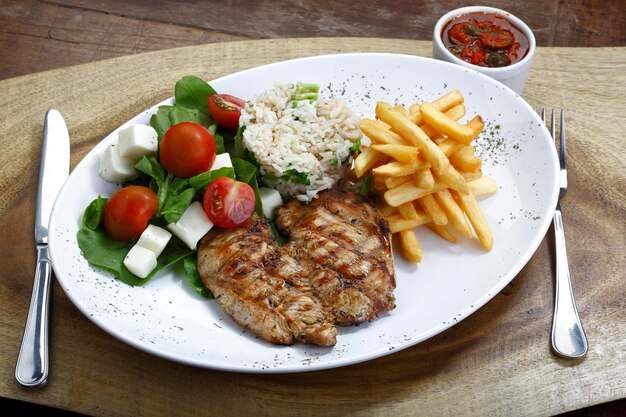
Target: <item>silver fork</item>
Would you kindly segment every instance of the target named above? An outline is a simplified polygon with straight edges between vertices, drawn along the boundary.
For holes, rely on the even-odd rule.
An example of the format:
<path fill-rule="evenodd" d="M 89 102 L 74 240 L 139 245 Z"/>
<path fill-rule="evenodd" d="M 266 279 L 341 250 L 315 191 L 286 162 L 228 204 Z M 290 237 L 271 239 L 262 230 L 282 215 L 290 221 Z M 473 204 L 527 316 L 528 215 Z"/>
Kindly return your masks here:
<path fill-rule="evenodd" d="M 585 356 L 588 350 L 588 342 L 577 312 L 570 279 L 560 201 L 567 189 L 566 148 L 564 111 L 561 109 L 559 143 L 557 146 L 557 141 L 555 125 L 555 109 L 551 113 L 550 133 L 555 141 L 555 146 L 559 149 L 560 171 L 560 188 L 559 197 L 553 219 L 556 249 L 556 285 L 554 310 L 551 339 L 552 347 L 556 354 L 565 358 L 581 358 Z M 541 112 L 541 118 L 545 125 L 546 111 L 544 107 Z"/>

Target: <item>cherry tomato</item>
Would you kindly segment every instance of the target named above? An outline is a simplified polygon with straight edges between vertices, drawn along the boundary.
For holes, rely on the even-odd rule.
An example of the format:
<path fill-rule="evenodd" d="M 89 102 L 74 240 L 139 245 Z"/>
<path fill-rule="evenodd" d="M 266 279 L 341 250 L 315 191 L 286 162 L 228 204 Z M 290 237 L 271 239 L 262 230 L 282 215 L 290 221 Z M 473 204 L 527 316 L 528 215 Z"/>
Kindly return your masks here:
<path fill-rule="evenodd" d="M 147 226 L 149 220 L 155 212 L 158 205 L 157 195 L 149 187 L 131 185 L 123 188 L 114 193 L 108 200 L 104 208 L 103 215 L 103 222 L 106 233 L 114 240 L 121 241 L 130 241 L 140 236 Z"/>
<path fill-rule="evenodd" d="M 215 94 L 208 97 L 208 107 L 210 115 L 217 123 L 222 128 L 232 131 L 236 131 L 238 127 L 241 110 L 245 105 L 245 101 L 236 97 L 226 94 Z"/>
<path fill-rule="evenodd" d="M 179 177 L 188 178 L 206 171 L 210 169 L 215 159 L 216 153 L 216 145 L 213 135 L 204 126 L 190 122 L 181 122 L 169 128 L 162 138 L 159 154 L 160 162 L 167 171 Z"/>
<path fill-rule="evenodd" d="M 239 226 L 247 220 L 253 214 L 256 199 L 253 190 L 248 184 L 234 180 L 228 177 L 218 177 L 209 184 L 205 192 L 203 202 L 205 211 L 210 220 L 217 226 L 225 228 L 231 228 Z"/>

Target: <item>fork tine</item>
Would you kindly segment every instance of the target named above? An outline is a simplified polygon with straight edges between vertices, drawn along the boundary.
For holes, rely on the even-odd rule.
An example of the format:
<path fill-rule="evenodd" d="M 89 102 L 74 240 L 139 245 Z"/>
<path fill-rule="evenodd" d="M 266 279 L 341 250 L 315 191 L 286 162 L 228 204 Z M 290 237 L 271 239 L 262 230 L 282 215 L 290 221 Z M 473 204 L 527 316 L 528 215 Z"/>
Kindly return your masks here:
<path fill-rule="evenodd" d="M 560 143 L 560 154 L 559 152 L 560 160 L 560 164 L 562 169 L 566 169 L 566 153 L 565 130 L 565 119 L 564 110 L 561 110 L 560 123 L 560 137 L 559 135 Z"/>
<path fill-rule="evenodd" d="M 556 141 L 555 122 L 555 111 L 553 108 L 551 112 L 550 131 L 551 135 L 553 139 L 554 140 Z"/>
<path fill-rule="evenodd" d="M 541 113 L 541 119 L 545 126 L 546 116 L 546 112 L 545 108 L 542 108 Z"/>

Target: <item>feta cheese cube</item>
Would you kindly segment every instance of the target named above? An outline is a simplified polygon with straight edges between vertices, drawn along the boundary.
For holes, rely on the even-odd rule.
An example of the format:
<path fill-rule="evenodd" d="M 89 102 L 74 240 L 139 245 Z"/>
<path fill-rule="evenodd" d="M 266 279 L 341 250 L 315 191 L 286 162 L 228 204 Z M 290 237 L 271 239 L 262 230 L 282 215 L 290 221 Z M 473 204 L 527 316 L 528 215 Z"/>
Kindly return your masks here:
<path fill-rule="evenodd" d="M 225 151 L 224 153 L 216 155 L 214 162 L 210 170 L 208 171 L 213 171 L 221 168 L 228 167 L 233 167 L 232 161 L 229 154 Z"/>
<path fill-rule="evenodd" d="M 107 181 L 117 183 L 121 183 L 135 178 L 138 174 L 134 167 L 134 162 L 131 160 L 120 155 L 117 144 L 113 144 L 108 146 L 100 156 L 100 175 Z"/>
<path fill-rule="evenodd" d="M 119 131 L 118 138 L 118 145 L 120 156 L 130 159 L 136 163 L 144 156 L 155 154 L 158 149 L 157 132 L 150 126 L 142 124 L 136 124 Z"/>
<path fill-rule="evenodd" d="M 283 202 L 280 193 L 274 189 L 266 187 L 259 187 L 259 193 L 261 200 L 265 217 L 269 220 L 273 220 L 275 216 L 274 213 L 275 209 L 283 204 Z"/>
<path fill-rule="evenodd" d="M 153 225 L 148 225 L 148 226 L 141 235 L 136 245 L 140 246 L 153 252 L 154 252 L 156 257 L 160 255 L 172 236 L 172 234 L 166 230 L 160 227 Z"/>
<path fill-rule="evenodd" d="M 157 264 L 157 258 L 154 252 L 150 250 L 135 244 L 126 256 L 123 262 L 130 272 L 140 278 L 145 278 L 153 271 Z"/>
<path fill-rule="evenodd" d="M 195 250 L 198 242 L 213 226 L 213 224 L 206 215 L 201 203 L 196 201 L 189 206 L 178 221 L 178 222 L 168 224 L 167 228 L 184 242 L 190 249 Z"/>

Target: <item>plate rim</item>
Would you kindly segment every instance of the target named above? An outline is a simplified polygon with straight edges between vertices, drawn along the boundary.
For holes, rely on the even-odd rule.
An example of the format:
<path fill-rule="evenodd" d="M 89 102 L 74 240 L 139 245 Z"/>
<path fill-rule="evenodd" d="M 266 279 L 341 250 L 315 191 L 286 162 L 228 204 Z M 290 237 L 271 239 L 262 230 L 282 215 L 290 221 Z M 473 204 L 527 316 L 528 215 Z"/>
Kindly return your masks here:
<path fill-rule="evenodd" d="M 547 233 L 550 226 L 558 198 L 558 172 L 559 166 L 558 157 L 555 147 L 550 146 L 550 153 L 554 168 L 553 172 L 555 180 L 552 189 L 551 198 L 547 205 L 546 215 L 522 257 L 510 268 L 489 292 L 454 316 L 458 319 L 439 323 L 409 342 L 395 346 L 390 352 L 381 350 L 377 352 L 335 359 L 328 362 L 321 362 L 312 364 L 262 368 L 247 367 L 234 364 L 225 365 L 220 362 L 209 363 L 200 359 L 185 357 L 158 349 L 156 346 L 139 342 L 122 332 L 113 330 L 96 319 L 86 308 L 65 286 L 61 285 L 65 294 L 89 321 L 108 334 L 133 347 L 158 357 L 191 366 L 222 371 L 246 373 L 270 373 L 274 374 L 307 372 L 338 368 L 379 358 L 419 344 L 443 332 L 476 312 L 492 299 L 507 285 L 513 281 L 534 255 Z M 536 112 L 525 99 L 505 85 L 475 70 L 429 57 L 387 52 L 349 52 L 345 53 L 316 55 L 273 62 L 235 72 L 207 81 L 210 84 L 224 81 L 263 69 L 303 61 L 325 59 L 363 57 L 394 57 L 416 61 L 426 60 L 456 71 L 466 72 L 495 84 L 511 93 L 527 109 L 529 114 L 539 123 L 546 138 L 550 139 L 550 134 Z M 73 172 L 83 165 L 88 163 L 87 156 L 101 146 L 110 135 L 126 126 L 143 114 L 150 113 L 156 108 L 173 100 L 171 96 L 134 115 L 121 125 L 115 128 L 89 150 L 74 168 L 60 190 L 51 212 L 50 231 L 55 230 L 58 207 L 62 195 L 66 193 Z M 50 233 L 49 246 L 53 270 L 58 281 L 63 284 L 66 278 L 58 272 L 60 267 L 55 260 L 57 256 L 54 243 L 56 237 L 54 233 Z"/>

